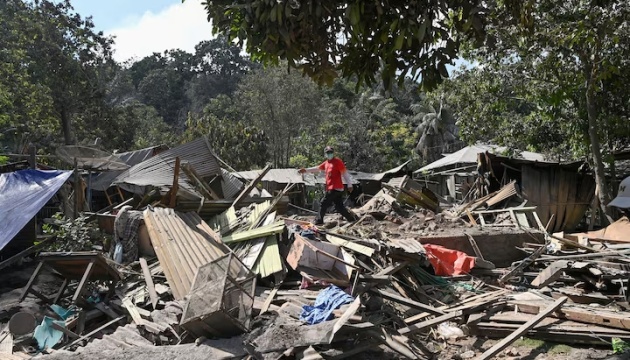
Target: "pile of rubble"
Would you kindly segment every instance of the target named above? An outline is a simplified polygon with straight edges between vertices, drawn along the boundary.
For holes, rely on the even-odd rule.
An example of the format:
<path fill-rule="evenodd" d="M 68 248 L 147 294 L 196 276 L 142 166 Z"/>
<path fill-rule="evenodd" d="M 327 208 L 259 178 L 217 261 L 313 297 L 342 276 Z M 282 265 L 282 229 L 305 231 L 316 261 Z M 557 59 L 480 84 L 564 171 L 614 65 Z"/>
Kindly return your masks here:
<path fill-rule="evenodd" d="M 197 212 L 181 212 L 155 200 L 116 208 L 115 241 L 104 252 L 44 253 L 20 298 L 37 298 L 46 307 L 36 316 L 25 311 L 15 313 L 0 338 L 8 358 L 22 359 L 41 352 L 49 359 L 90 358 L 173 358 L 185 352 L 189 358 L 314 359 L 341 359 L 351 357 L 429 359 L 448 353 L 450 357 L 488 359 L 498 355 L 523 336 L 570 344 L 608 345 L 612 342 L 630 341 L 628 306 L 628 264 L 630 244 L 576 240 L 562 234 L 549 234 L 532 207 L 525 207 L 513 182 L 496 192 L 457 206 L 449 206 L 408 177 L 402 177 L 383 185 L 383 190 L 355 211 L 358 220 L 349 224 L 337 215 L 328 216 L 325 226 L 314 226 L 310 216 L 278 214 L 278 205 L 291 189 L 289 185 L 274 198 L 239 207 L 240 195 L 225 212 L 204 221 Z M 484 349 L 469 349 L 453 355 L 447 351 L 454 340 L 473 336 L 503 339 Z M 49 268 L 63 281 L 53 297 L 37 290 L 37 278 Z"/>

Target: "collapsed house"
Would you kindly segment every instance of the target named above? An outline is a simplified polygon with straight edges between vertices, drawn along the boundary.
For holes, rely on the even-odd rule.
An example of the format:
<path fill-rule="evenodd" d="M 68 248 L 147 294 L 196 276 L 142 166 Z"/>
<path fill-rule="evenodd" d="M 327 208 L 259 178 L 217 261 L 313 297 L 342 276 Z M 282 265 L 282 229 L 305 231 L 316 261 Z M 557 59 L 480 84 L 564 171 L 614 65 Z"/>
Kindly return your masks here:
<path fill-rule="evenodd" d="M 0 322 L 8 322 L 8 328 L 0 334 L 0 356 L 27 358 L 42 353 L 49 359 L 64 359 L 77 353 L 85 357 L 174 357 L 186 353 L 192 357 L 224 359 L 233 358 L 267 359 L 371 357 L 425 359 L 437 357 L 489 359 L 506 351 L 521 335 L 571 344 L 606 345 L 630 340 L 628 296 L 630 288 L 627 264 L 628 242 L 610 240 L 609 234 L 570 235 L 553 231 L 575 228 L 593 194 L 592 183 L 576 164 L 553 164 L 511 159 L 481 152 L 475 161 L 476 177 L 460 203 L 447 202 L 415 180 L 396 171 L 383 176 L 377 192 L 361 206 L 353 208 L 358 220 L 350 223 L 337 214 L 328 215 L 324 226 L 314 226 L 312 216 L 286 210 L 289 196 L 304 179 L 293 169 L 286 178 L 268 168 L 250 176 L 228 171 L 201 138 L 151 157 L 118 174 L 112 183 L 133 195 L 93 215 L 108 218 L 111 243 L 99 250 L 40 253 L 37 264 L 12 311 L 0 311 Z M 476 337 L 499 340 L 482 349 L 451 346 L 456 339 Z"/>
<path fill-rule="evenodd" d="M 414 172 L 414 177 L 423 183 L 428 188 L 440 196 L 448 196 L 455 200 L 463 200 L 466 194 L 465 191 L 460 190 L 468 184 L 474 182 L 477 172 L 477 154 L 486 152 L 499 153 L 505 152 L 507 148 L 491 145 L 477 144 L 465 147 L 451 154 L 444 154 L 444 157 L 419 169 Z M 544 161 L 544 156 L 541 154 L 524 151 L 519 153 L 523 159 L 531 161 Z"/>

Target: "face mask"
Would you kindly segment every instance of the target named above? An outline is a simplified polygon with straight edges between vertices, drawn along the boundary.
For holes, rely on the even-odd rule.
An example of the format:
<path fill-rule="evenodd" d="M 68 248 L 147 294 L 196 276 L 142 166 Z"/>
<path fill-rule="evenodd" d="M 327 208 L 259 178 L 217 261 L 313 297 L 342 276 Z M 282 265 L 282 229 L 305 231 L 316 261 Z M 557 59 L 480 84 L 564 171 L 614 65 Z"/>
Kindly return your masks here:
<path fill-rule="evenodd" d="M 334 154 L 332 153 L 326 153 L 325 155 L 328 160 L 332 159 L 334 156 Z"/>

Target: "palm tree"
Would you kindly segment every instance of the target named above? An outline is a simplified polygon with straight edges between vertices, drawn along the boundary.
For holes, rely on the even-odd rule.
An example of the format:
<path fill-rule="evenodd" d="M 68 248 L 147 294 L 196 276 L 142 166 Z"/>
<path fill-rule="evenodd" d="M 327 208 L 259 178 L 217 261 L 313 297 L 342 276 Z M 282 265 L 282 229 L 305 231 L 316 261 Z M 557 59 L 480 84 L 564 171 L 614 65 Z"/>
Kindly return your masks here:
<path fill-rule="evenodd" d="M 413 124 L 418 124 L 416 130 L 420 136 L 420 138 L 416 146 L 416 151 L 422 158 L 424 163 L 430 163 L 439 159 L 443 153 L 457 150 L 456 148 L 461 142 L 458 137 L 458 129 L 455 118 L 450 110 L 443 105 L 443 100 L 440 100 L 436 107 L 429 102 L 412 104 L 410 109 L 413 113 L 412 120 Z"/>

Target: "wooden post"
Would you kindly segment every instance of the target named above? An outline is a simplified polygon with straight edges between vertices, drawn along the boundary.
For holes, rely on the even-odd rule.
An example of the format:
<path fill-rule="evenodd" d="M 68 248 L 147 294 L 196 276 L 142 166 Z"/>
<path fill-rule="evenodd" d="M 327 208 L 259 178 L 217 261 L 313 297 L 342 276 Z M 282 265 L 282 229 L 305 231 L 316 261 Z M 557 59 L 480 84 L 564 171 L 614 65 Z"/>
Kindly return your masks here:
<path fill-rule="evenodd" d="M 85 287 L 87 284 L 94 268 L 95 263 L 97 259 L 93 259 L 88 265 L 78 286 L 72 299 L 72 304 L 76 304 L 77 301 L 84 291 Z"/>
<path fill-rule="evenodd" d="M 567 301 L 567 297 L 561 297 L 542 312 L 521 326 L 511 334 L 492 347 L 475 360 L 486 360 L 493 357 L 515 341 L 520 337 L 533 328 L 541 321 L 559 308 Z"/>
<path fill-rule="evenodd" d="M 31 142 L 29 145 L 29 164 L 31 169 L 35 169 L 37 168 L 36 157 L 36 148 Z"/>
<path fill-rule="evenodd" d="M 139 260 L 141 265 L 142 270 L 149 294 L 153 308 L 155 310 L 159 299 L 155 289 L 155 287 L 146 259 L 141 256 Z"/>
<path fill-rule="evenodd" d="M 170 194 L 169 206 L 173 209 L 176 205 L 177 195 L 178 190 L 178 186 L 180 167 L 180 158 L 176 156 L 173 183 Z"/>
<path fill-rule="evenodd" d="M 72 218 L 75 219 L 78 217 L 79 209 L 79 203 L 80 199 L 79 198 L 80 180 L 80 176 L 78 168 L 78 162 L 77 158 L 74 158 L 74 210 Z"/>

